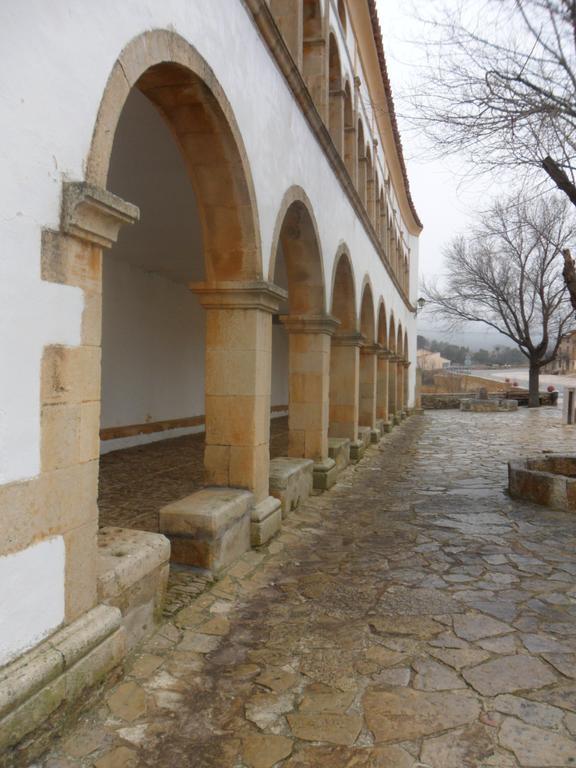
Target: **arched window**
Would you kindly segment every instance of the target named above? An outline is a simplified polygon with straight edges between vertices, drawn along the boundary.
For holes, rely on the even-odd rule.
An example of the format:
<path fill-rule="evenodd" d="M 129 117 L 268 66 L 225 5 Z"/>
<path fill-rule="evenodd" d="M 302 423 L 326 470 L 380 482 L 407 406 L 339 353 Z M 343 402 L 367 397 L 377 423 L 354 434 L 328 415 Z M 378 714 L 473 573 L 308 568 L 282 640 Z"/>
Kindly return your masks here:
<path fill-rule="evenodd" d="M 344 92 L 342 88 L 342 79 L 339 53 L 337 43 L 334 35 L 330 33 L 329 44 L 329 121 L 328 125 L 330 134 L 338 152 L 342 155 L 344 147 Z"/>
<path fill-rule="evenodd" d="M 364 132 L 361 120 L 358 120 L 357 137 L 357 186 L 359 195 L 363 205 L 366 205 L 367 193 L 367 168 L 366 147 L 364 139 Z"/>
<path fill-rule="evenodd" d="M 349 82 L 347 81 L 344 88 L 344 158 L 346 167 L 354 183 L 356 182 L 356 133 L 354 123 L 354 117 L 351 90 Z"/>

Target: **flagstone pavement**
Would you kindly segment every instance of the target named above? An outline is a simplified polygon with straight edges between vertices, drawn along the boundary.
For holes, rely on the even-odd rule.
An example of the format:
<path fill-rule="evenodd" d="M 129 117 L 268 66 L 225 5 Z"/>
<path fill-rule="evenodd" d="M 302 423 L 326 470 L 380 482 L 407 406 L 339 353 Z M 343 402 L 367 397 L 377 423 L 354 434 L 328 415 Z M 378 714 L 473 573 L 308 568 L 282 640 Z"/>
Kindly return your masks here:
<path fill-rule="evenodd" d="M 103 690 L 69 733 L 53 743 L 48 756 L 34 764 L 40 768 L 161 766 L 203 768 L 530 768 L 576 766 L 576 516 L 516 501 L 505 495 L 507 458 L 548 450 L 574 450 L 576 429 L 562 426 L 556 409 L 523 410 L 513 414 L 433 413 L 412 417 L 391 433 L 358 464 L 345 471 L 332 491 L 314 497 L 286 519 L 281 534 L 268 546 L 245 555 L 219 583 L 207 584 L 177 571 L 173 578 L 166 622 L 127 663 L 125 676 Z"/>

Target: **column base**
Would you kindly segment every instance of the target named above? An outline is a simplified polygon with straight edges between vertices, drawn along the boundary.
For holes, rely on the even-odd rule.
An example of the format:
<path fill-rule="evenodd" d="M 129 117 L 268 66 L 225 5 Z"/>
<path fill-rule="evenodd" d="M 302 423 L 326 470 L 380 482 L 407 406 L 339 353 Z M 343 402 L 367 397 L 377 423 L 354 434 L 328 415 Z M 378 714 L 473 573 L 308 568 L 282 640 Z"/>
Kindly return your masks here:
<path fill-rule="evenodd" d="M 350 443 L 350 461 L 355 463 L 359 461 L 363 456 L 365 452 L 366 448 L 366 444 L 361 440 Z"/>
<path fill-rule="evenodd" d="M 276 498 L 269 496 L 253 508 L 251 514 L 251 523 L 250 528 L 251 544 L 253 547 L 263 545 L 273 538 L 281 528 L 282 522 L 282 517 L 281 502 Z"/>
<path fill-rule="evenodd" d="M 371 444 L 378 445 L 382 437 L 382 432 L 380 427 L 375 427 L 377 428 L 372 429 L 370 433 L 370 440 Z"/>
<path fill-rule="evenodd" d="M 335 460 L 331 458 L 328 458 L 314 463 L 313 472 L 313 488 L 319 490 L 327 490 L 334 485 L 337 479 L 338 471 Z"/>
<path fill-rule="evenodd" d="M 54 633 L 42 643 L 2 669 L 0 673 L 0 753 L 10 749 L 10 764 L 29 765 L 46 747 L 46 737 L 49 732 L 51 738 L 64 726 L 75 708 L 77 700 L 91 688 L 102 682 L 110 672 L 122 662 L 127 650 L 125 630 L 121 623 L 122 618 L 119 608 L 99 605 L 66 627 Z M 22 740 L 34 731 L 39 732 L 31 739 Z"/>
<path fill-rule="evenodd" d="M 250 549 L 250 532 L 251 514 L 254 504 L 254 496 L 250 491 L 228 488 L 206 488 L 160 509 L 160 529 L 171 540 L 171 561 L 186 565 L 198 567 L 217 575 Z"/>
<path fill-rule="evenodd" d="M 350 448 L 351 442 L 349 438 L 329 437 L 328 440 L 328 445 L 329 457 L 335 461 L 336 466 L 336 470 L 338 474 L 350 464 Z"/>
<path fill-rule="evenodd" d="M 372 428 L 368 426 L 358 426 L 358 441 L 362 441 L 366 449 L 370 445 L 371 441 L 371 434 Z"/>
<path fill-rule="evenodd" d="M 400 424 L 401 422 L 401 416 L 399 412 L 393 415 L 392 418 L 394 426 L 396 426 Z"/>
<path fill-rule="evenodd" d="M 392 430 L 394 425 L 393 422 L 388 420 L 383 422 L 383 433 L 390 433 Z"/>
<path fill-rule="evenodd" d="M 143 531 L 109 527 L 105 527 L 98 532 L 98 602 L 121 609 L 122 623 L 126 631 L 129 650 L 154 630 L 161 620 L 169 573 L 170 542 L 164 535 Z"/>
<path fill-rule="evenodd" d="M 314 462 L 310 459 L 302 459 L 287 457 L 279 457 L 270 461 L 269 490 L 271 495 L 280 500 L 283 518 L 293 510 L 311 494 L 313 486 L 313 472 Z"/>

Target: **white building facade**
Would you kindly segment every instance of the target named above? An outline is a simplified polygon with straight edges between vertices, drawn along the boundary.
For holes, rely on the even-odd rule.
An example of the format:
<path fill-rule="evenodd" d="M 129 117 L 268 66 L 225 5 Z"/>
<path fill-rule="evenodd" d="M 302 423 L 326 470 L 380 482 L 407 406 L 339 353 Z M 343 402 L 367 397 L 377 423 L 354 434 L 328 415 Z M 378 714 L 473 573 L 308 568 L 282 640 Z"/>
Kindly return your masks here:
<path fill-rule="evenodd" d="M 98 473 L 101 454 L 197 432 L 205 435 L 204 466 L 207 486 L 246 491 L 252 528 L 263 541 L 276 531 L 278 517 L 269 492 L 269 417 L 289 413 L 289 458 L 313 462 L 314 482 L 326 488 L 334 481 L 330 441 L 345 440 L 356 456 L 367 428 L 372 436 L 398 422 L 414 407 L 419 220 L 410 196 L 373 0 L 140 0 L 86 2 L 27 0 L 0 8 L 1 181 L 0 332 L 2 355 L 0 422 L 0 576 L 0 663 L 9 678 L 16 663 L 55 638 L 53 648 L 80 630 L 89 638 L 87 655 L 100 653 L 97 675 L 118 664 L 126 648 L 122 616 L 103 599 L 98 580 Z M 14 747 L 30 728 L 31 700 L 48 686 L 49 673 L 33 689 L 24 687 L 0 713 L 0 720 L 20 714 L 5 745 Z M 65 686 L 60 702 L 78 695 Z M 71 668 L 86 659 L 75 655 Z"/>

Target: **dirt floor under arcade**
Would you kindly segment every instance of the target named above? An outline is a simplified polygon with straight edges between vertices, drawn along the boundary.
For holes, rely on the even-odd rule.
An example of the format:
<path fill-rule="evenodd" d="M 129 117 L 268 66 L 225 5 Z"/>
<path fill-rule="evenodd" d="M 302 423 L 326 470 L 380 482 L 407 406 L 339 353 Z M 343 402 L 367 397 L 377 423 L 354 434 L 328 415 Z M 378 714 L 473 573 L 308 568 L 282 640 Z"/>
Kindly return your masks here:
<path fill-rule="evenodd" d="M 160 766 L 203 768 L 417 768 L 543 767 L 576 765 L 576 516 L 510 500 L 505 493 L 507 457 L 550 449 L 574 450 L 576 430 L 562 426 L 558 410 L 522 411 L 512 414 L 467 414 L 440 412 L 409 418 L 356 466 L 348 468 L 332 491 L 312 498 L 286 520 L 281 534 L 268 546 L 246 555 L 215 585 L 176 572 L 172 578 L 165 625 L 128 661 L 125 676 L 102 692 L 97 702 L 36 766 L 40 768 Z"/>

